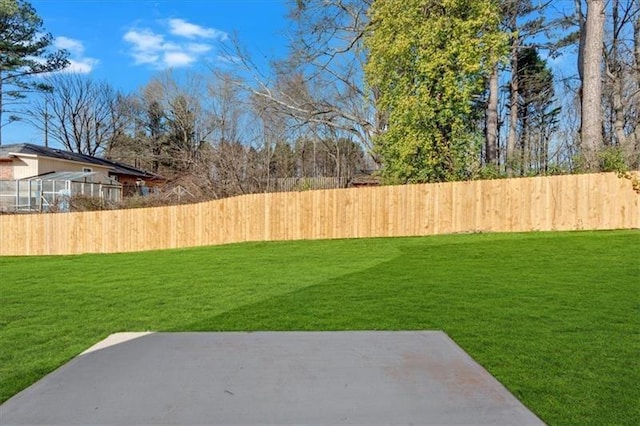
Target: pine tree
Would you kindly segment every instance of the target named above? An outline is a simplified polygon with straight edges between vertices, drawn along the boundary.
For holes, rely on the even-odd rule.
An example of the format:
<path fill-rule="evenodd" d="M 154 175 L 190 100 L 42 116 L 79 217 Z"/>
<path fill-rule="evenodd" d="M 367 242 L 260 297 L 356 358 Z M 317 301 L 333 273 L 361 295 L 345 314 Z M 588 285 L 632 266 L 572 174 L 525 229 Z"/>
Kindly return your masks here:
<path fill-rule="evenodd" d="M 519 163 L 521 168 L 520 173 L 525 174 L 532 170 L 539 173 L 546 172 L 548 165 L 549 140 L 558 123 L 558 116 L 561 109 L 555 105 L 555 94 L 553 73 L 547 65 L 546 61 L 541 58 L 536 47 L 532 46 L 525 46 L 518 53 L 518 62 L 519 66 L 517 78 L 520 83 L 519 98 L 514 101 L 518 104 L 521 133 L 519 150 L 521 157 Z"/>
<path fill-rule="evenodd" d="M 0 146 L 2 142 L 2 127 L 7 124 L 18 119 L 17 111 L 9 108 L 32 91 L 47 90 L 51 87 L 36 81 L 28 81 L 31 76 L 63 69 L 69 64 L 66 51 L 62 50 L 50 51 L 50 47 L 53 41 L 52 35 L 43 31 L 43 23 L 33 7 L 27 2 L 23 0 L 0 0 Z M 5 123 L 2 116 L 6 111 L 12 114 Z"/>

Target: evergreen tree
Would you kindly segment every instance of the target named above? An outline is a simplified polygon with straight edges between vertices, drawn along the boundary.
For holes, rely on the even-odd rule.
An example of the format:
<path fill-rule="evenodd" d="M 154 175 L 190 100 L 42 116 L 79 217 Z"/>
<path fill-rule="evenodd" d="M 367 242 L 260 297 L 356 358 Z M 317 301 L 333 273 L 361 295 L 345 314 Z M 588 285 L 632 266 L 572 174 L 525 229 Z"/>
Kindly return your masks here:
<path fill-rule="evenodd" d="M 29 77 L 38 74 L 50 72 L 62 69 L 68 65 L 67 52 L 63 50 L 50 51 L 49 49 L 53 41 L 52 35 L 43 31 L 43 23 L 33 7 L 27 2 L 23 0 L 0 0 L 0 146 L 2 142 L 2 127 L 9 123 L 18 119 L 17 112 L 9 107 L 24 98 L 28 92 L 36 91 L 49 90 L 49 86 L 36 81 L 29 81 Z M 5 124 L 3 118 L 4 112 L 12 113 Z"/>
<path fill-rule="evenodd" d="M 548 165 L 549 140 L 558 123 L 558 116 L 561 110 L 555 104 L 555 94 L 553 73 L 547 65 L 546 61 L 541 58 L 536 47 L 528 46 L 521 49 L 518 53 L 518 65 L 519 97 L 516 101 L 518 105 L 521 132 L 519 152 L 520 157 L 518 162 L 521 168 L 520 173 L 524 174 L 531 170 L 538 172 L 546 172 Z"/>
<path fill-rule="evenodd" d="M 509 67 L 510 71 L 509 92 L 509 111 L 506 150 L 506 171 L 511 176 L 517 168 L 522 168 L 524 154 L 521 149 L 523 145 L 521 137 L 518 133 L 519 123 L 523 120 L 519 117 L 520 107 L 520 80 L 521 74 L 519 60 L 521 56 L 521 49 L 526 49 L 525 43 L 531 43 L 531 39 L 538 38 L 538 42 L 543 42 L 538 36 L 542 34 L 549 34 L 557 24 L 547 20 L 544 13 L 550 2 L 534 2 L 530 0 L 499 0 L 502 17 L 501 27 L 509 36 L 510 50 Z"/>

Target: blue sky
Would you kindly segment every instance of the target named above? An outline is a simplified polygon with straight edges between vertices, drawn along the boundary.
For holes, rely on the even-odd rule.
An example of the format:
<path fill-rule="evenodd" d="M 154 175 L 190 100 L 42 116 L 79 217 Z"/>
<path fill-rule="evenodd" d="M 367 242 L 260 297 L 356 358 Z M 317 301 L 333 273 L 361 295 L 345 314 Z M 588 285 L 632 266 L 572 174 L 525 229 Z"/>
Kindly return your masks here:
<path fill-rule="evenodd" d="M 145 84 L 155 75 L 165 69 L 203 69 L 205 64 L 225 67 L 224 56 L 219 43 L 227 43 L 235 36 L 257 61 L 286 55 L 286 5 L 284 0 L 30 0 L 32 5 L 43 20 L 45 29 L 55 37 L 55 45 L 70 52 L 71 70 L 91 74 L 95 79 L 108 81 L 113 87 L 124 92 L 133 92 Z M 40 143 L 42 136 L 38 131 L 22 123 L 13 123 L 3 129 L 3 144 L 23 142 Z"/>
<path fill-rule="evenodd" d="M 259 65 L 266 65 L 267 60 L 285 55 L 288 41 L 286 34 L 288 22 L 286 18 L 287 8 L 285 0 L 29 0 L 43 20 L 45 29 L 55 37 L 55 45 L 70 52 L 71 70 L 89 74 L 97 80 L 106 80 L 116 89 L 126 93 L 134 92 L 162 70 L 170 68 L 177 69 L 207 70 L 206 66 L 227 67 L 220 47 L 221 43 L 230 43 L 230 39 L 236 37 Z M 3 128 L 3 144 L 25 142 L 42 143 L 43 134 L 25 123 L 15 122 Z M 575 73 L 575 57 L 569 49 L 564 55 L 549 61 L 558 78 Z M 573 0 L 556 0 L 549 12 L 553 15 L 573 12 Z"/>

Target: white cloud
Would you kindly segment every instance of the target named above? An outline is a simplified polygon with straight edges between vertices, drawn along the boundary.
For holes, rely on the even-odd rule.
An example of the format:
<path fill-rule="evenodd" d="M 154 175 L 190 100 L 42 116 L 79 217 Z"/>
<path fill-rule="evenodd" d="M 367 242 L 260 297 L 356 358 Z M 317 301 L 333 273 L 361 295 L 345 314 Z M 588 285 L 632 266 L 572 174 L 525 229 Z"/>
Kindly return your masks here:
<path fill-rule="evenodd" d="M 63 36 L 59 36 L 54 41 L 53 46 L 59 49 L 66 49 L 69 53 L 69 66 L 61 72 L 78 73 L 90 73 L 99 62 L 99 60 L 95 58 L 87 57 L 84 55 L 85 49 L 84 45 L 81 41 Z"/>
<path fill-rule="evenodd" d="M 197 60 L 197 57 L 188 54 L 184 52 L 176 51 L 171 52 L 165 52 L 163 59 L 164 64 L 168 67 L 181 67 L 188 66 Z"/>
<path fill-rule="evenodd" d="M 212 44 L 194 41 L 194 39 L 217 39 L 221 41 L 228 39 L 226 33 L 212 28 L 205 28 L 188 22 L 182 19 L 171 19 L 167 21 L 158 21 L 169 31 L 165 33 L 160 33 L 149 28 L 131 28 L 123 36 L 123 40 L 129 44 L 130 48 L 128 53 L 134 60 L 136 65 L 148 65 L 160 69 L 170 67 L 188 67 L 200 60 L 209 52 L 214 49 Z M 184 38 L 190 40 L 185 42 Z"/>
<path fill-rule="evenodd" d="M 64 72 L 75 73 L 79 73 L 83 74 L 90 73 L 93 69 L 99 62 L 97 59 L 89 58 L 85 58 L 81 60 L 77 60 L 71 59 L 69 61 L 70 63 L 68 67 L 64 69 Z"/>
<path fill-rule="evenodd" d="M 212 46 L 205 44 L 191 43 L 186 46 L 189 52 L 196 54 L 206 53 L 212 49 Z"/>
<path fill-rule="evenodd" d="M 58 49 L 64 49 L 68 51 L 73 54 L 82 55 L 84 52 L 84 46 L 80 41 L 66 37 L 60 36 L 55 39 L 53 45 Z"/>
<path fill-rule="evenodd" d="M 148 52 L 133 52 L 130 54 L 134 57 L 135 64 L 153 64 L 157 63 L 160 58 L 161 57 L 157 54 L 152 53 Z"/>
<path fill-rule="evenodd" d="M 131 30 L 124 34 L 124 40 L 132 44 L 134 51 L 160 51 L 164 42 L 163 36 L 155 34 L 150 29 L 144 29 L 142 30 Z"/>
<path fill-rule="evenodd" d="M 162 35 L 156 34 L 149 29 L 145 29 L 137 30 L 133 29 L 126 32 L 123 37 L 125 41 L 131 44 L 131 48 L 130 55 L 134 58 L 135 64 L 149 64 L 154 65 L 158 63 L 167 44 Z"/>
<path fill-rule="evenodd" d="M 214 38 L 222 40 L 226 40 L 228 36 L 225 32 L 212 28 L 206 28 L 186 21 L 182 19 L 170 19 L 169 21 L 170 33 L 174 35 L 185 37 L 190 39 L 199 37 L 202 38 Z"/>

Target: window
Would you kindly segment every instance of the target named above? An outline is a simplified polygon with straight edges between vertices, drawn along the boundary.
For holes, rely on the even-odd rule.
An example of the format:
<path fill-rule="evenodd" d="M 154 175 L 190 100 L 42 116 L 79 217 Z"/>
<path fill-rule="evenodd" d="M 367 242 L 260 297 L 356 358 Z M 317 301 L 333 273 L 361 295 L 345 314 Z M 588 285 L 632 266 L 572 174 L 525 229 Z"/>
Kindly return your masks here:
<path fill-rule="evenodd" d="M 91 168 L 85 167 L 84 169 L 83 167 L 83 172 L 93 172 L 93 169 Z"/>

